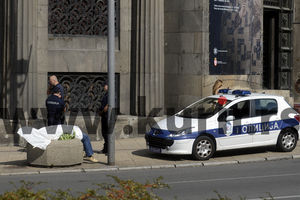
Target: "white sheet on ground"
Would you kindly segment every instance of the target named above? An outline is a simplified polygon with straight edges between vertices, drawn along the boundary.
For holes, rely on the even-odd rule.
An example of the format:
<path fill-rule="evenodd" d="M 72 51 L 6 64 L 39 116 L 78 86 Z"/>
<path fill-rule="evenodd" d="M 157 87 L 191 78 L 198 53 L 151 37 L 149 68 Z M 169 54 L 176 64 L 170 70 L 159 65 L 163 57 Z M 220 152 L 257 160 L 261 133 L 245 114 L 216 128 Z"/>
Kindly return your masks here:
<path fill-rule="evenodd" d="M 35 147 L 39 148 L 43 150 L 46 150 L 47 146 L 51 143 L 51 140 L 58 140 L 59 137 L 64 133 L 68 133 L 75 134 L 75 138 L 80 139 L 80 141 L 83 137 L 81 129 L 77 126 L 58 125 L 56 126 L 50 126 L 37 129 L 30 127 L 20 127 L 17 133 L 35 148 Z"/>

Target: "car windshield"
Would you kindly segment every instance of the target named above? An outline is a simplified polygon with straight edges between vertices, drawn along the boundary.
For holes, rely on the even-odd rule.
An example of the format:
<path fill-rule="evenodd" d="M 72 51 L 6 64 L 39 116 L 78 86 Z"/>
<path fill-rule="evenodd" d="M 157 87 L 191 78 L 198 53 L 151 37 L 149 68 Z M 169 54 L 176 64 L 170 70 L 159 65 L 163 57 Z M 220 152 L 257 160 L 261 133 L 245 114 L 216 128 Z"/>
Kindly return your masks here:
<path fill-rule="evenodd" d="M 176 115 L 176 116 L 186 118 L 200 118 L 198 119 L 204 118 L 208 118 L 212 116 L 218 112 L 224 107 L 232 101 L 228 100 L 224 97 L 219 97 L 221 98 L 207 98 L 203 99 L 196 103 L 191 105 L 183 110 L 177 114 Z"/>

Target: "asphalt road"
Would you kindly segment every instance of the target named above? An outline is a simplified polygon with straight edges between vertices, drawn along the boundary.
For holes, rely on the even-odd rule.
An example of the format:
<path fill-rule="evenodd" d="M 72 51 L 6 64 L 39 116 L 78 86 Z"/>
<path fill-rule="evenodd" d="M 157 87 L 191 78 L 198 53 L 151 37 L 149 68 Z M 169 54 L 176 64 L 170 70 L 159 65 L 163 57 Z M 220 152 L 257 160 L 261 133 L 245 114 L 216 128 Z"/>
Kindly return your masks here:
<path fill-rule="evenodd" d="M 71 173 L 59 174 L 24 175 L 20 176 L 0 176 L 0 194 L 14 187 L 8 183 L 11 182 L 17 183 L 21 180 L 40 182 L 38 181 L 47 182 L 37 187 L 42 188 L 49 188 L 56 189 L 71 188 L 75 192 L 86 191 L 86 189 L 95 187 L 92 183 L 112 182 L 112 179 L 106 175 L 114 175 L 124 179 L 135 179 L 136 181 L 143 182 L 146 180 L 152 180 L 160 176 L 164 177 L 163 182 L 167 183 L 171 188 L 157 191 L 157 194 L 164 199 L 174 199 L 174 198 L 187 200 L 188 199 L 202 199 L 217 198 L 214 190 L 233 199 L 239 199 L 239 197 L 245 197 L 252 200 L 260 199 L 260 197 L 268 197 L 268 192 L 276 199 L 287 199 L 291 200 L 300 199 L 300 159 L 294 160 L 287 160 L 242 164 L 188 168 L 151 169 L 145 170 L 114 171 L 108 172 Z"/>

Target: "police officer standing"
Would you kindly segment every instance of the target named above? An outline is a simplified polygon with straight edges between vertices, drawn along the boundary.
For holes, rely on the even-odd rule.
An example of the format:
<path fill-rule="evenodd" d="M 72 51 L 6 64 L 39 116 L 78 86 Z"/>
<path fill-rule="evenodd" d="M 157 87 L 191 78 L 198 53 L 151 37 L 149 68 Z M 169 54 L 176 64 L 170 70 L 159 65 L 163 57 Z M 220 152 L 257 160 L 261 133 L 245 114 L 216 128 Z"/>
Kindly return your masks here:
<path fill-rule="evenodd" d="M 49 77 L 49 82 L 48 95 L 53 94 L 55 95 L 64 101 L 64 89 L 63 87 L 59 82 L 56 76 L 54 75 L 53 75 Z M 65 118 L 65 113 L 63 112 L 61 116 L 61 124 L 64 124 Z"/>
<path fill-rule="evenodd" d="M 57 91 L 58 90 L 62 99 L 64 100 L 64 91 L 63 87 L 59 82 L 56 76 L 54 75 L 53 75 L 49 77 L 49 81 L 50 87 L 48 92 L 49 94 L 53 93 L 54 88 Z"/>
<path fill-rule="evenodd" d="M 62 124 L 62 118 L 64 110 L 65 104 L 61 96 L 58 88 L 54 88 L 52 89 L 52 93 L 46 100 L 47 114 L 48 122 L 48 126 L 57 125 Z"/>
<path fill-rule="evenodd" d="M 105 82 L 103 85 L 104 91 L 105 93 L 101 101 L 101 106 L 99 110 L 100 116 L 101 116 L 102 134 L 104 140 L 104 144 L 102 152 L 106 154 L 108 151 L 108 116 L 108 84 Z"/>

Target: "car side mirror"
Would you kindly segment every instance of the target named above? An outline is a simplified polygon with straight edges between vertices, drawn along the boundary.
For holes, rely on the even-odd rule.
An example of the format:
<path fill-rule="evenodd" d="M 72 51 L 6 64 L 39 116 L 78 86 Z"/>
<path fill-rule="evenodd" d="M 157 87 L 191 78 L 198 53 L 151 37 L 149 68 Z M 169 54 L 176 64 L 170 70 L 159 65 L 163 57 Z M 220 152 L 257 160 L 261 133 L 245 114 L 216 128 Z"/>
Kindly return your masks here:
<path fill-rule="evenodd" d="M 234 121 L 235 119 L 235 117 L 231 115 L 229 116 L 227 116 L 226 119 L 227 123 L 229 121 Z"/>

